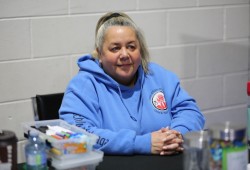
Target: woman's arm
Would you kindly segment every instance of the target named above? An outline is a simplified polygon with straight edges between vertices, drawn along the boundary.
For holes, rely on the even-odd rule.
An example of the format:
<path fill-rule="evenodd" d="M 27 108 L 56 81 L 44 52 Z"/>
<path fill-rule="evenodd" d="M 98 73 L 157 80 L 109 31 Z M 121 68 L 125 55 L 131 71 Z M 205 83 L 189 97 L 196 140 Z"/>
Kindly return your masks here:
<path fill-rule="evenodd" d="M 99 138 L 96 145 L 95 144 L 95 149 L 99 149 L 109 154 L 134 154 L 132 153 L 151 154 L 151 134 L 137 135 L 135 131 L 128 129 L 121 129 L 116 132 L 106 129 L 102 128 L 102 116 L 99 112 L 98 100 L 93 96 L 89 96 L 81 97 L 79 94 L 72 91 L 69 91 L 65 93 L 63 101 L 61 107 L 59 111 L 60 114 L 60 118 L 66 121 L 71 124 L 75 125 L 82 128 L 91 133 L 96 134 Z"/>

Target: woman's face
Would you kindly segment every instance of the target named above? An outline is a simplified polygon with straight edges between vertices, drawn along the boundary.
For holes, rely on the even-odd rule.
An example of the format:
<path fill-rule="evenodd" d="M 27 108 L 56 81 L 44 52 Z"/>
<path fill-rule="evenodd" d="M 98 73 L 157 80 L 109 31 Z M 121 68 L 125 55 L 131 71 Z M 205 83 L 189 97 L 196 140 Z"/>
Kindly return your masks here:
<path fill-rule="evenodd" d="M 100 58 L 99 58 L 103 68 L 105 72 L 118 82 L 124 85 L 131 86 L 135 83 L 135 75 L 139 66 L 141 63 L 140 45 L 138 41 L 135 33 L 133 29 L 127 26 L 113 26 L 108 28 L 105 35 L 104 42 L 101 53 L 99 54 Z"/>

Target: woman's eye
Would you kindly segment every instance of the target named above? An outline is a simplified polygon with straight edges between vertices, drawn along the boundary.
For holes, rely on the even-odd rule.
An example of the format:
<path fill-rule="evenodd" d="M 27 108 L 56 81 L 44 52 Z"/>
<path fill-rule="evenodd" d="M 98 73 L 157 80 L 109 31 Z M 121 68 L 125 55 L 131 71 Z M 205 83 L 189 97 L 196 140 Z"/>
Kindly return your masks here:
<path fill-rule="evenodd" d="M 114 47 L 112 48 L 111 49 L 112 52 L 117 52 L 119 49 L 119 47 Z"/>
<path fill-rule="evenodd" d="M 130 45 L 129 44 L 128 49 L 133 50 L 137 47 L 134 47 L 136 46 Z"/>

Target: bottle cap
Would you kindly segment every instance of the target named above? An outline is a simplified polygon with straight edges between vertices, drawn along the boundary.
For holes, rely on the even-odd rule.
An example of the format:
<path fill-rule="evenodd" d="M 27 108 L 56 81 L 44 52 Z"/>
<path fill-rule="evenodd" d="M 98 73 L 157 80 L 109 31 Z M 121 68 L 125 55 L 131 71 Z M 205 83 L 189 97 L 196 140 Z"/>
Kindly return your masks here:
<path fill-rule="evenodd" d="M 30 130 L 29 135 L 32 136 L 38 136 L 39 135 L 37 131 L 35 130 Z"/>
<path fill-rule="evenodd" d="M 247 93 L 249 97 L 250 95 L 250 81 L 248 81 L 247 84 Z"/>

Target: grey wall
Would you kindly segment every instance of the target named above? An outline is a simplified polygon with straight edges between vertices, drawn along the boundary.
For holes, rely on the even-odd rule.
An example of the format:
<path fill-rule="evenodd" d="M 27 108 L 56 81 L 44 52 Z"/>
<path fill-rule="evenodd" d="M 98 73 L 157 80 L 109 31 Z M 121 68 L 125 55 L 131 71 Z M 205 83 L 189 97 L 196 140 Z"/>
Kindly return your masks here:
<path fill-rule="evenodd" d="M 68 82 L 77 72 L 76 60 L 79 56 L 92 51 L 94 42 L 94 33 L 95 25 L 99 17 L 109 11 L 126 11 L 144 31 L 150 50 L 152 60 L 173 71 L 181 78 L 182 85 L 190 94 L 196 98 L 200 107 L 207 118 L 207 126 L 217 121 L 231 120 L 245 124 L 247 99 L 246 92 L 246 83 L 248 79 L 249 61 L 249 0 L 138 0 L 117 1 L 113 0 L 93 0 L 89 1 L 83 0 L 20 0 L 16 1 L 0 0 L 0 104 L 0 128 L 14 130 L 20 139 L 24 138 L 20 126 L 20 122 L 33 120 L 33 111 L 31 103 L 31 97 L 40 94 L 63 92 Z"/>

